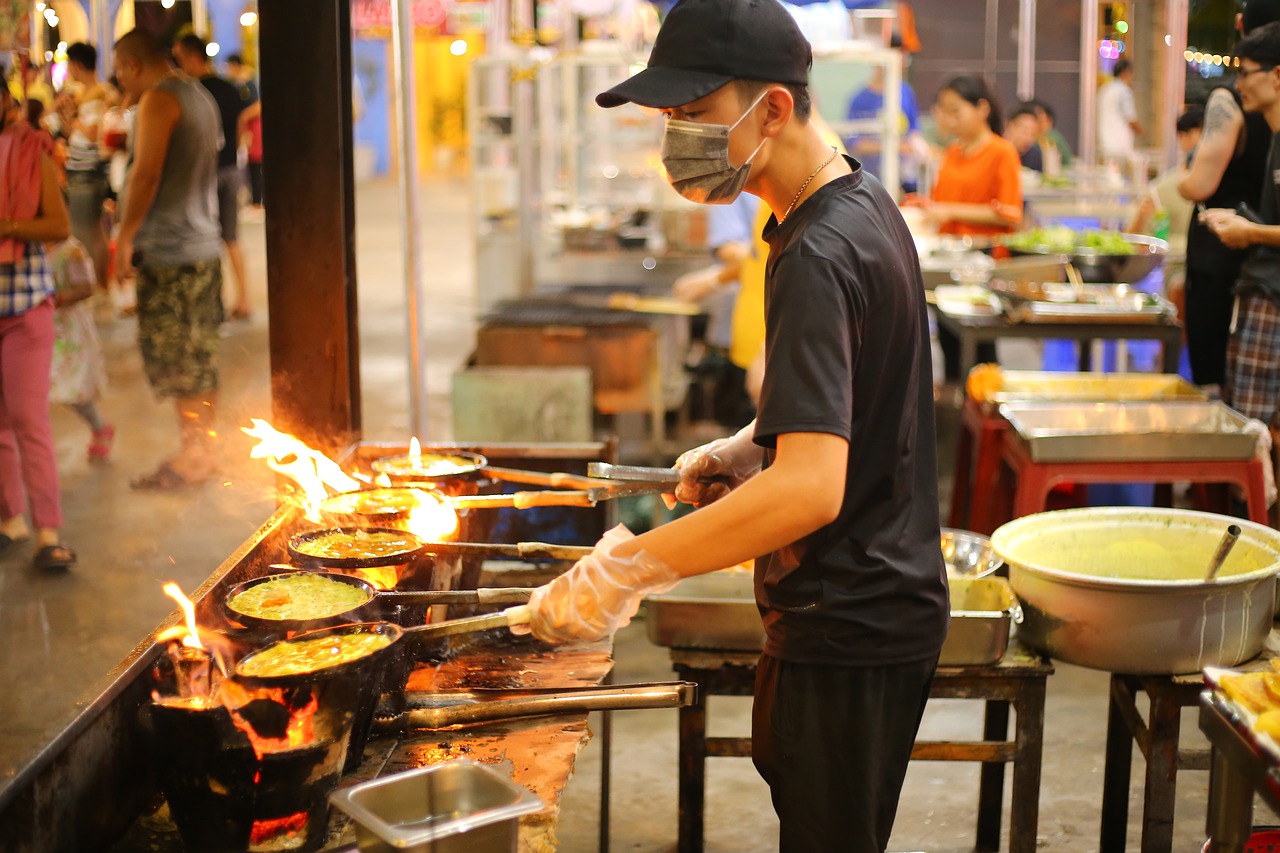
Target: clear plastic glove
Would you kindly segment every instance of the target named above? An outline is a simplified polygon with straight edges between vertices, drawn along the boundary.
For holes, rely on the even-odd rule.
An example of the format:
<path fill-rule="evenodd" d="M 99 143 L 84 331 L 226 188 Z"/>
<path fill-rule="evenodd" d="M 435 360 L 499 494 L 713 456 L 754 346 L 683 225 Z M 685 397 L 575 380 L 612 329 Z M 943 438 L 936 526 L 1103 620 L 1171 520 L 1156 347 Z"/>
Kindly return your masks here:
<path fill-rule="evenodd" d="M 681 473 L 681 483 L 676 487 L 675 496 L 679 501 L 701 507 L 720 499 L 760 472 L 763 462 L 763 448 L 753 443 L 754 422 L 730 437 L 716 440 L 686 452 L 677 459 L 675 466 Z"/>
<path fill-rule="evenodd" d="M 635 537 L 625 526 L 619 525 L 605 533 L 591 553 L 577 562 L 572 569 L 549 583 L 534 590 L 528 607 L 531 615 L 529 626 L 512 626 L 513 632 L 523 633 L 528 629 L 541 640 L 554 643 L 598 640 L 611 635 L 631 620 L 645 595 L 668 590 L 681 578 L 676 572 L 652 555 L 642 550 L 625 558 L 614 555 L 616 547 Z"/>

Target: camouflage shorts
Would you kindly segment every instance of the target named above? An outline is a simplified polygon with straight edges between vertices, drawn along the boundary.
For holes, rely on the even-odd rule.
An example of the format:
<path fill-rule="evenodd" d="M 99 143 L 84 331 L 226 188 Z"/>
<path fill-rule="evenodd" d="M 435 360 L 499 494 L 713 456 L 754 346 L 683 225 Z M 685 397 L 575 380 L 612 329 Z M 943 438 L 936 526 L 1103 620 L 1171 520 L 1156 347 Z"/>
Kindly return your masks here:
<path fill-rule="evenodd" d="M 221 296 L 222 281 L 220 259 L 180 266 L 137 268 L 137 312 L 139 327 L 139 344 L 147 377 L 155 393 L 163 397 L 182 397 L 195 396 L 216 390 L 218 386 L 218 353 L 220 342 L 219 329 L 223 319 Z"/>

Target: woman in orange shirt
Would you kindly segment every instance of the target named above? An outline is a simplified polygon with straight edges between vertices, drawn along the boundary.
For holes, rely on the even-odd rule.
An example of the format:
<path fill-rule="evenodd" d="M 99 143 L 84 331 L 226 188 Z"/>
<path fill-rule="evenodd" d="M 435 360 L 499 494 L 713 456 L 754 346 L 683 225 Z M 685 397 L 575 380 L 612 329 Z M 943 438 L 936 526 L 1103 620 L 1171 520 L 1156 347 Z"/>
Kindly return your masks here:
<path fill-rule="evenodd" d="M 939 233 L 961 235 L 990 235 L 1013 231 L 1021 224 L 1023 204 L 1019 156 L 1015 147 L 1001 136 L 1001 119 L 999 107 L 984 80 L 976 76 L 963 75 L 953 78 L 940 91 L 936 103 L 939 128 L 954 140 L 945 151 L 930 201 L 925 204 L 926 216 L 938 225 Z"/>

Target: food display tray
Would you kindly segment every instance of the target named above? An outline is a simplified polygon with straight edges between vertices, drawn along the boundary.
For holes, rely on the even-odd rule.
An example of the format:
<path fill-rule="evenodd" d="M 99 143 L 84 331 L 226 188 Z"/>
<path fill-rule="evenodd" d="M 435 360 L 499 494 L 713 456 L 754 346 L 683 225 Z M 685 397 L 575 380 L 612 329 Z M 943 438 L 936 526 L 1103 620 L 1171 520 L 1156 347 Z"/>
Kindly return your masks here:
<path fill-rule="evenodd" d="M 649 639 L 657 645 L 674 648 L 737 651 L 760 651 L 766 634 L 755 602 L 752 573 L 739 571 L 724 571 L 686 578 L 668 592 L 647 597 L 646 627 Z M 1001 578 L 950 578 L 951 602 L 951 626 L 941 652 L 939 664 L 949 666 L 986 665 L 998 662 L 1007 650 L 1012 624 L 1021 620 L 1021 608 L 1008 582 Z"/>
<path fill-rule="evenodd" d="M 1026 323 L 1117 323 L 1130 324 L 1161 323 L 1176 315 L 1176 307 L 1164 297 L 1135 290 L 1124 284 L 1090 284 L 1074 285 L 1056 282 L 1037 284 L 1020 282 L 1014 285 L 1001 282 L 992 284 L 1005 306 L 1005 312 L 1011 321 Z"/>
<path fill-rule="evenodd" d="M 1033 462 L 1110 461 L 1242 460 L 1254 456 L 1255 436 L 1243 430 L 1248 419 L 1219 402 L 1111 402 L 1089 403 L 1050 402 L 1011 402 L 1000 405 L 1000 411 L 1026 444 Z"/>
<path fill-rule="evenodd" d="M 1176 374 L 1119 373 L 1107 374 L 1024 371 L 1003 371 L 1001 389 L 987 396 L 988 401 L 998 404 L 1015 401 L 1038 402 L 1144 402 L 1162 400 L 1193 402 L 1207 401 L 1205 393 Z"/>

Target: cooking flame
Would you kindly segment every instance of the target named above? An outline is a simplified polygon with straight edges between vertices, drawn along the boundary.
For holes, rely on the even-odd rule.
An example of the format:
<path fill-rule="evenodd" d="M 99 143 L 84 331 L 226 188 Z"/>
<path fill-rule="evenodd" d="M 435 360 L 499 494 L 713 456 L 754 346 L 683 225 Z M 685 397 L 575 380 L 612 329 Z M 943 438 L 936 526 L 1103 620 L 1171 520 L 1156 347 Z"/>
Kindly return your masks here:
<path fill-rule="evenodd" d="M 312 694 L 304 705 L 296 708 L 291 706 L 284 690 L 277 688 L 266 688 L 250 690 L 231 680 L 220 683 L 219 698 L 222 704 L 230 712 L 233 724 L 246 734 L 257 757 L 261 759 L 264 754 L 291 750 L 314 742 L 317 738 L 315 727 L 315 717 L 319 707 L 316 696 Z M 277 737 L 260 734 L 251 721 L 241 714 L 241 709 L 253 701 L 269 701 L 281 706 L 288 711 L 288 719 L 284 731 Z"/>
<path fill-rule="evenodd" d="M 321 521 L 319 505 L 328 495 L 328 488 L 340 493 L 361 488 L 361 483 L 341 470 L 338 464 L 295 437 L 278 431 L 265 421 L 251 418 L 252 428 L 242 428 L 242 432 L 260 441 L 250 452 L 251 458 L 264 458 L 271 469 L 292 479 L 299 490 L 295 497 L 308 519 L 317 523 Z"/>
<path fill-rule="evenodd" d="M 403 524 L 409 531 L 429 542 L 442 541 L 456 533 L 458 526 L 458 516 L 452 505 L 444 496 L 432 491 L 418 490 L 414 507 Z"/>
<path fill-rule="evenodd" d="M 199 638 L 193 603 L 182 592 L 175 582 L 170 581 L 163 585 L 163 591 L 178 604 L 184 613 L 185 621 L 185 626 L 175 626 L 163 632 L 156 637 L 159 642 L 181 638 L 183 647 L 201 649 L 205 648 Z"/>
<path fill-rule="evenodd" d="M 399 568 L 395 566 L 377 566 L 350 570 L 353 575 L 369 583 L 377 590 L 395 590 L 399 580 Z"/>
<path fill-rule="evenodd" d="M 415 459 L 421 455 L 421 445 L 416 436 L 410 437 L 409 446 L 409 452 L 408 454 L 411 459 Z"/>

